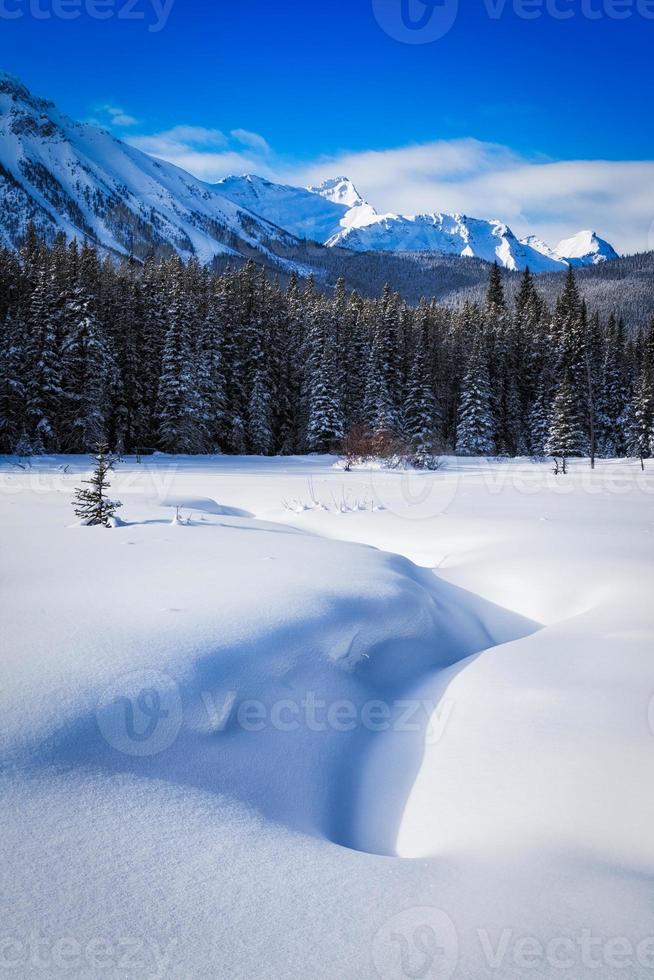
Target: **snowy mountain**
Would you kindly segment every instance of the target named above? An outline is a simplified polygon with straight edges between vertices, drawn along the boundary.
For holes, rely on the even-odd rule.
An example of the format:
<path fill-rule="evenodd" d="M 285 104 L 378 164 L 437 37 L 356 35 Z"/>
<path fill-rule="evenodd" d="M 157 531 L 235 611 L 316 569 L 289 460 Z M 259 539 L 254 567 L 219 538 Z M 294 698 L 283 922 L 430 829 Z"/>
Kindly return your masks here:
<path fill-rule="evenodd" d="M 365 225 L 345 228 L 329 240 L 327 244 L 362 251 L 370 250 L 431 252 L 480 258 L 490 262 L 496 261 L 506 269 L 521 270 L 528 266 L 535 272 L 559 271 L 566 266 L 560 258 L 553 258 L 536 251 L 529 244 L 519 241 L 507 225 L 497 220 L 487 221 L 466 216 L 435 213 L 410 216 L 390 214 L 376 216 Z"/>
<path fill-rule="evenodd" d="M 337 204 L 342 205 L 349 209 L 358 206 L 365 205 L 369 207 L 361 196 L 352 182 L 346 177 L 337 177 L 326 180 L 320 185 L 308 188 L 309 191 Z"/>
<path fill-rule="evenodd" d="M 270 256 L 270 243 L 295 244 L 293 237 L 275 225 L 220 195 L 215 189 L 178 168 L 123 143 L 104 130 L 68 119 L 50 102 L 33 96 L 16 78 L 0 72 L 0 243 L 15 246 L 30 219 L 49 239 L 59 230 L 69 237 L 88 238 L 112 251 L 143 257 L 153 253 L 176 252 L 184 257 L 195 256 L 204 263 L 221 254 Z"/>
<path fill-rule="evenodd" d="M 262 215 L 297 237 L 322 243 L 331 236 L 341 220 L 345 218 L 350 209 L 349 205 L 333 202 L 307 189 L 273 183 L 255 175 L 245 175 L 240 177 L 230 176 L 213 185 L 218 193 L 239 206 Z"/>
<path fill-rule="evenodd" d="M 618 258 L 618 254 L 610 244 L 601 238 L 593 231 L 586 230 L 569 239 L 561 241 L 556 250 L 559 256 L 566 259 L 570 265 L 577 266 L 595 265 L 614 260 Z"/>
<path fill-rule="evenodd" d="M 342 231 L 367 224 L 377 216 L 374 208 L 363 200 L 352 183 L 345 178 L 337 178 L 326 182 L 319 187 L 304 188 L 277 184 L 255 175 L 248 174 L 239 177 L 230 176 L 213 185 L 218 192 L 236 204 L 259 214 L 283 228 L 296 237 L 330 245 L 335 236 Z"/>
<path fill-rule="evenodd" d="M 508 269 L 520 271 L 528 266 L 535 273 L 563 271 L 569 265 L 586 265 L 618 257 L 612 247 L 593 233 L 583 232 L 554 249 L 533 236 L 520 240 L 505 223 L 498 220 L 484 220 L 458 214 L 432 213 L 409 216 L 390 213 L 380 214 L 364 200 L 352 182 L 345 177 L 337 177 L 326 181 L 321 185 L 304 189 L 279 185 L 252 175 L 229 177 L 215 185 L 217 190 L 235 203 L 250 209 L 299 237 L 312 239 L 328 246 L 346 248 L 354 251 L 417 252 L 474 257 L 499 264 Z"/>
<path fill-rule="evenodd" d="M 509 270 L 521 270 L 528 266 L 536 273 L 562 271 L 570 265 L 591 265 L 617 258 L 614 248 L 594 233 L 586 230 L 552 248 L 534 237 L 519 240 L 504 222 L 440 213 L 412 215 L 380 214 L 362 197 L 351 181 L 341 175 L 309 189 L 279 184 L 251 175 L 228 177 L 212 185 L 124 143 L 97 126 L 75 122 L 59 112 L 53 103 L 33 96 L 20 81 L 0 71 L 0 244 L 16 246 L 30 219 L 49 240 L 58 230 L 71 237 L 87 238 L 113 252 L 144 258 L 148 255 L 174 253 L 208 262 L 219 254 L 249 256 L 288 266 L 293 263 L 275 253 L 301 245 L 300 239 L 359 252 L 413 252 L 472 257 L 499 263 Z"/>

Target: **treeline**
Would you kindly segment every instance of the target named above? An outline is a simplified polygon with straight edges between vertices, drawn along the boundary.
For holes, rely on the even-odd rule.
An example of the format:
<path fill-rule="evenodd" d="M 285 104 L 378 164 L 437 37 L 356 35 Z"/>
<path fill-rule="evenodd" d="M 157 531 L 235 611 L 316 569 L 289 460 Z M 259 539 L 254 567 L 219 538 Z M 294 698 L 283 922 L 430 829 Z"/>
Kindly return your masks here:
<path fill-rule="evenodd" d="M 492 269 L 485 302 L 452 309 L 424 300 L 412 308 L 387 287 L 377 299 L 364 299 L 338 284 L 330 297 L 294 278 L 284 289 L 253 264 L 217 275 L 193 261 L 185 265 L 175 258 L 138 264 L 100 259 L 93 247 L 67 243 L 61 236 L 48 248 L 30 228 L 20 252 L 0 251 L 0 451 L 4 453 L 87 452 L 103 440 L 119 452 L 286 454 L 329 451 L 352 429 L 394 434 L 410 446 L 417 462 L 446 449 L 465 455 L 648 456 L 654 452 L 654 324 L 628 336 L 620 319 L 591 316 L 580 299 L 572 270 L 553 309 L 540 298 L 536 281 L 527 271 L 514 301 L 506 303 L 500 269 Z"/>

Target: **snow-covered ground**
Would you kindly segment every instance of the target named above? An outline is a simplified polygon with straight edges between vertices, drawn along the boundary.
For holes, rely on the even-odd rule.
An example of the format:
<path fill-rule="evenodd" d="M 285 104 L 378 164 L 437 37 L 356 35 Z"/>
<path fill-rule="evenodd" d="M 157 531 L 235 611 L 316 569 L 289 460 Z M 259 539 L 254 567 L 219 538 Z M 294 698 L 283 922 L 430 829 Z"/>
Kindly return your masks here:
<path fill-rule="evenodd" d="M 432 474 L 337 469 L 333 458 L 157 458 L 121 463 L 112 487 L 124 525 L 112 530 L 75 526 L 70 496 L 89 463 L 82 457 L 41 458 L 26 470 L 0 459 L 3 612 L 0 668 L 1 864 L 0 965 L 9 976 L 156 977 L 298 980 L 586 978 L 653 978 L 654 767 L 654 464 L 642 474 L 636 462 L 573 463 L 570 476 L 555 478 L 548 464 L 452 460 Z"/>

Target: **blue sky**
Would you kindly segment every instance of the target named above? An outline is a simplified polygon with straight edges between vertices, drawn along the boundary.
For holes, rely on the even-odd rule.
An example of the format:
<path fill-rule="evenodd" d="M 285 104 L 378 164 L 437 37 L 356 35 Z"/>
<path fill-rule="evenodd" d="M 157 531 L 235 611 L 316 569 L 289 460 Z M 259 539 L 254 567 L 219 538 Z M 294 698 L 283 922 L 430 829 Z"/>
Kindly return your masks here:
<path fill-rule="evenodd" d="M 93 118 L 147 149 L 166 155 L 210 179 L 247 163 L 270 176 L 320 175 L 323 162 L 371 161 L 368 152 L 437 146 L 436 177 L 442 148 L 474 148 L 484 174 L 494 165 L 491 144 L 500 145 L 501 170 L 558 161 L 651 161 L 654 157 L 654 74 L 650 68 L 654 37 L 654 1 L 641 0 L 460 0 L 452 28 L 440 39 L 424 44 L 402 43 L 381 29 L 380 20 L 392 25 L 402 1 L 416 18 L 426 12 L 422 0 L 331 0 L 319 3 L 263 0 L 128 0 L 75 0 L 0 0 L 0 14 L 14 15 L 1 23 L 3 67 L 21 77 L 32 90 L 50 97 L 75 118 Z M 538 230 L 564 231 L 563 201 L 550 206 L 540 198 L 506 219 L 530 221 Z M 411 189 L 412 166 L 401 168 L 402 189 L 396 207 L 423 203 Z M 389 196 L 396 174 L 385 191 L 380 183 L 381 160 L 376 158 L 368 196 L 376 189 L 383 207 L 394 206 Z M 429 166 L 424 160 L 415 186 L 424 195 Z M 95 3 L 108 15 L 103 21 L 91 16 L 87 5 Z M 78 18 L 66 20 L 53 15 L 58 5 Z M 609 168 L 608 184 L 630 172 Z M 498 213 L 505 193 L 487 206 Z M 424 207 L 437 207 L 430 193 Z M 442 0 L 454 11 L 456 0 Z M 473 193 L 469 211 L 478 203 Z"/>

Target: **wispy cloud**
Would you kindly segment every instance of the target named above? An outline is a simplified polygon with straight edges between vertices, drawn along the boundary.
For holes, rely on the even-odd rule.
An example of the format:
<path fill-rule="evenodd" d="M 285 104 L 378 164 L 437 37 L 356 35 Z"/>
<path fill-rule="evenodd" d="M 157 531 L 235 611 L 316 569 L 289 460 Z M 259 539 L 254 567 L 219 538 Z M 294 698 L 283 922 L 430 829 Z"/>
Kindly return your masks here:
<path fill-rule="evenodd" d="M 194 126 L 180 126 L 152 135 L 131 135 L 128 142 L 147 152 L 165 159 L 212 183 L 229 174 L 250 172 L 285 183 L 310 186 L 336 174 L 351 177 L 362 195 L 380 211 L 412 214 L 433 211 L 459 212 L 482 218 L 501 218 L 520 236 L 532 233 L 553 244 L 583 228 L 592 228 L 623 252 L 634 252 L 654 247 L 654 161 L 552 160 L 542 156 L 529 158 L 506 146 L 473 139 L 442 140 L 395 148 L 340 153 L 307 162 L 292 161 L 275 153 L 263 136 L 240 128 L 228 133 Z"/>
<path fill-rule="evenodd" d="M 126 112 L 120 107 L 109 104 L 105 104 L 94 107 L 94 122 L 99 122 L 101 125 L 111 127 L 126 128 L 138 125 L 139 120 Z"/>
<path fill-rule="evenodd" d="M 257 133 L 242 129 L 236 129 L 231 131 L 231 136 L 238 142 L 252 149 L 266 154 L 267 155 L 273 151 L 264 137 Z"/>
<path fill-rule="evenodd" d="M 252 172 L 271 174 L 269 160 L 271 153 L 270 147 L 264 138 L 258 134 L 240 129 L 227 134 L 220 130 L 188 125 L 180 125 L 168 130 L 147 135 L 129 135 L 127 142 L 143 151 L 166 160 L 190 172 L 201 179 L 212 182 L 230 174 Z"/>

